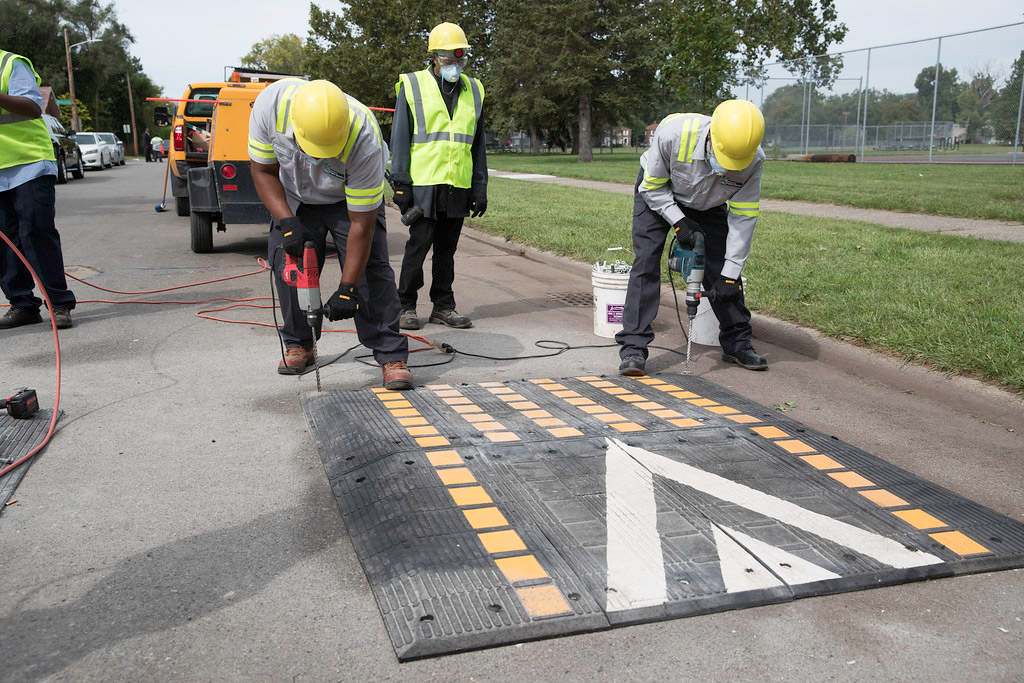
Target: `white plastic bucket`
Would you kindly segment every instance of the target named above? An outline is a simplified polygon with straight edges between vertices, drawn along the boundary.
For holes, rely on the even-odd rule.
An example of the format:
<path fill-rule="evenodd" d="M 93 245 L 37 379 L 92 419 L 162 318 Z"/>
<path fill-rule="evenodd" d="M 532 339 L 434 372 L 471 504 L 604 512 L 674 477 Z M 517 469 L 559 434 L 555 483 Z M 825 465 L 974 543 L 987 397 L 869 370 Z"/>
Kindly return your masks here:
<path fill-rule="evenodd" d="M 613 338 L 622 328 L 622 319 L 625 303 L 630 266 L 622 261 L 611 263 L 599 261 L 593 265 L 592 282 L 595 306 L 594 313 L 594 335 L 606 338 Z"/>
<path fill-rule="evenodd" d="M 691 324 L 689 333 L 694 344 L 709 346 L 720 347 L 719 337 L 720 325 L 708 299 L 702 296 L 694 319 Z M 744 292 L 746 292 L 747 284 L 747 279 L 743 276 L 741 279 Z"/>

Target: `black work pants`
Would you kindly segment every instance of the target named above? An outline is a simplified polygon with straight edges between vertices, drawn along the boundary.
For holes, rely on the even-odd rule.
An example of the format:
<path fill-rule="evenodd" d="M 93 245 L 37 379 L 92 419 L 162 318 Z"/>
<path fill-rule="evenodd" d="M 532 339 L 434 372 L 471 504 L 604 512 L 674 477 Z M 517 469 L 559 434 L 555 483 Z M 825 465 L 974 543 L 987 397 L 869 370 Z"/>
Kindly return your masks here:
<path fill-rule="evenodd" d="M 25 256 L 39 277 L 54 308 L 75 309 L 76 302 L 75 295 L 67 288 L 60 236 L 55 226 L 55 175 L 44 175 L 0 193 L 0 229 Z M 32 312 L 40 310 L 42 300 L 33 294 L 35 283 L 29 271 L 11 249 L 4 243 L 0 243 L 0 286 L 11 306 Z"/>
<path fill-rule="evenodd" d="M 442 214 L 435 218 L 422 218 L 410 225 L 410 235 L 406 245 L 399 279 L 398 294 L 403 309 L 416 309 L 418 290 L 424 285 L 423 266 L 428 251 L 433 247 L 432 268 L 432 280 L 429 294 L 435 310 L 455 309 L 456 305 L 453 290 L 453 284 L 455 276 L 454 257 L 465 217 L 452 218 Z"/>
<path fill-rule="evenodd" d="M 389 262 L 383 204 L 377 212 L 377 219 L 368 260 L 364 273 L 358 284 L 359 296 L 359 307 L 354 318 L 358 339 L 362 345 L 372 350 L 376 361 L 382 365 L 387 362 L 408 359 L 408 339 L 399 332 L 400 307 L 394 282 L 394 273 Z M 285 255 L 281 247 L 283 233 L 275 220 L 271 226 L 268 244 L 268 260 L 273 265 L 283 318 L 280 333 L 286 347 L 312 348 L 313 332 L 306 319 L 305 313 L 299 308 L 296 289 L 285 284 L 282 275 L 285 264 Z M 305 225 L 318 233 L 319 244 L 324 244 L 328 231 L 332 235 L 339 257 L 339 263 L 344 263 L 350 224 L 346 202 L 327 205 L 301 204 L 296 213 Z M 321 299 L 325 304 L 338 286 L 321 278 Z"/>
<path fill-rule="evenodd" d="M 635 189 L 632 233 L 634 260 L 629 279 L 623 315 L 623 329 L 616 336 L 616 341 L 621 345 L 620 357 L 638 354 L 646 359 L 648 355 L 647 347 L 654 339 L 652 324 L 657 315 L 661 293 L 661 271 L 662 255 L 671 226 L 662 216 L 651 210 L 639 192 Z M 728 229 L 726 207 L 721 206 L 704 211 L 683 207 L 686 216 L 700 224 L 705 236 L 705 268 L 703 286 L 705 291 L 709 290 L 721 275 L 724 264 Z M 741 292 L 739 298 L 728 302 L 716 302 L 711 304 L 720 326 L 719 340 L 724 352 L 732 354 L 751 347 L 751 316 Z"/>

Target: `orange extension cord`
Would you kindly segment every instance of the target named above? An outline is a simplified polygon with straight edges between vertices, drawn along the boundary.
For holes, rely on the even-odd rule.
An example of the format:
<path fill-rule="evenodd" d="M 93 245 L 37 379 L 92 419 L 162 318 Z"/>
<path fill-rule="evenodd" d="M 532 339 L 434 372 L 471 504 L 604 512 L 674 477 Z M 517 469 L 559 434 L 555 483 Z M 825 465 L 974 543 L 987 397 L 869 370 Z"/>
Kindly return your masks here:
<path fill-rule="evenodd" d="M 272 309 L 273 305 L 248 303 L 258 301 L 270 301 L 273 297 L 254 297 L 240 299 L 221 297 L 190 301 L 172 300 L 123 299 L 119 300 L 103 299 L 92 299 L 78 300 L 78 304 L 85 303 L 170 305 L 195 305 L 216 302 L 232 302 L 229 306 L 199 310 L 194 314 L 198 317 L 224 323 L 251 325 L 277 328 L 274 324 L 264 322 L 228 319 L 207 315 L 238 308 Z M 26 266 L 40 290 L 47 305 L 54 337 L 56 364 L 56 386 L 53 412 L 47 432 L 41 442 L 28 453 L 9 465 L 0 469 L 0 478 L 38 454 L 52 438 L 59 410 L 61 379 L 61 357 L 58 334 L 50 300 L 40 279 L 25 257 L 1 231 L 0 236 Z M 148 295 L 207 285 L 257 275 L 269 270 L 269 265 L 265 259 L 257 258 L 260 269 L 246 273 L 176 286 L 152 290 L 124 291 L 101 287 L 67 273 L 66 277 L 97 290 L 114 294 L 133 295 Z M 410 353 L 440 348 L 437 344 L 422 336 L 404 333 L 401 334 L 426 345 L 420 348 L 411 349 Z M 324 333 L 356 333 L 354 329 L 323 330 Z M 336 258 L 336 254 L 329 256 Z"/>

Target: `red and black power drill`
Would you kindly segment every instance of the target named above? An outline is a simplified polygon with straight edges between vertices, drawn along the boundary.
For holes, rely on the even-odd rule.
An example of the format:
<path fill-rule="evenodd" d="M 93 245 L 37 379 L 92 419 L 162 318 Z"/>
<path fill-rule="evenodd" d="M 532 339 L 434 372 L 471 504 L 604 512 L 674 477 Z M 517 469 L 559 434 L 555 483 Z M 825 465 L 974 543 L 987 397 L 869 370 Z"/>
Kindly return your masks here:
<path fill-rule="evenodd" d="M 320 339 L 324 309 L 321 298 L 319 279 L 320 274 L 316 249 L 312 241 L 307 241 L 304 246 L 301 262 L 295 257 L 287 254 L 283 277 L 284 282 L 297 290 L 297 296 L 300 309 L 304 311 L 307 321 L 314 332 L 314 339 Z"/>
<path fill-rule="evenodd" d="M 10 417 L 17 419 L 30 419 L 34 413 L 38 412 L 39 406 L 37 395 L 34 389 L 23 388 L 16 391 L 14 395 L 5 399 L 0 399 L 0 409 L 5 409 Z"/>

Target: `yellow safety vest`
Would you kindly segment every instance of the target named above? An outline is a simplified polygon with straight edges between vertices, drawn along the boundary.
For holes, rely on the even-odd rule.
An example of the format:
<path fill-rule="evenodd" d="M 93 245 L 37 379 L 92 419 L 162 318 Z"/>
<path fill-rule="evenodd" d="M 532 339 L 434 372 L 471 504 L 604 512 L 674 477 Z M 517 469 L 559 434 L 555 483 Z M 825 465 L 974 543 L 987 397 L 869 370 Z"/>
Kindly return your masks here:
<path fill-rule="evenodd" d="M 46 124 L 41 117 L 29 118 L 0 109 L 0 169 L 46 160 L 55 161 L 52 144 Z M 14 53 L 0 50 L 0 92 L 7 94 L 11 75 L 13 71 L 15 61 L 20 58 L 27 63 L 35 77 L 37 85 L 41 82 L 41 78 L 35 70 L 30 60 Z"/>
<path fill-rule="evenodd" d="M 448 185 L 458 188 L 470 188 L 473 174 L 472 147 L 476 126 L 481 114 L 484 96 L 483 85 L 476 79 L 461 74 L 462 87 L 451 117 L 434 77 L 428 68 L 418 72 L 402 74 L 396 86 L 396 95 L 404 84 L 407 101 L 413 116 L 413 125 L 410 154 L 410 173 L 412 184 L 417 186 Z"/>

